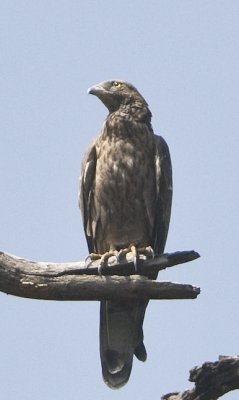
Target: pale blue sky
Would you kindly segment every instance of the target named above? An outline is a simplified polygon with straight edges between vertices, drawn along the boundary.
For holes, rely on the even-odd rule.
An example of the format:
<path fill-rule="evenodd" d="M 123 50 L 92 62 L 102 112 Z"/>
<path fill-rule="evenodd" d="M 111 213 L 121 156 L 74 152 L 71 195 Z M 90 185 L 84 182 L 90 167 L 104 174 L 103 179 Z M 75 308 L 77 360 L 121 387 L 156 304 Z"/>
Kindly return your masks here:
<path fill-rule="evenodd" d="M 128 80 L 136 86 L 150 105 L 154 130 L 165 138 L 169 145 L 173 162 L 174 184 L 173 209 L 167 251 L 194 249 L 201 253 L 201 260 L 160 273 L 159 279 L 194 284 L 201 287 L 202 293 L 195 301 L 152 301 L 148 307 L 144 327 L 148 359 L 146 363 L 135 361 L 129 383 L 119 391 L 112 391 L 102 382 L 98 345 L 99 304 L 87 302 L 48 302 L 15 298 L 1 293 L 0 366 L 1 398 L 8 400 L 60 400 L 97 399 L 101 400 L 158 399 L 167 392 L 189 388 L 188 373 L 190 368 L 207 360 L 215 361 L 219 354 L 238 355 L 239 298 L 238 227 L 239 190 L 238 186 L 239 78 L 239 2 L 231 0 L 192 1 L 186 0 L 109 1 L 51 0 L 32 1 L 2 0 L 0 6 L 0 70 L 1 92 L 0 122 L 1 142 L 0 173 L 1 185 L 0 208 L 0 250 L 37 261 L 72 261 L 82 259 L 88 254 L 77 204 L 78 179 L 83 153 L 99 131 L 108 112 L 97 99 L 86 94 L 88 87 L 103 80 L 117 78 Z M 236 392 L 224 397 L 231 400 L 239 398 Z"/>

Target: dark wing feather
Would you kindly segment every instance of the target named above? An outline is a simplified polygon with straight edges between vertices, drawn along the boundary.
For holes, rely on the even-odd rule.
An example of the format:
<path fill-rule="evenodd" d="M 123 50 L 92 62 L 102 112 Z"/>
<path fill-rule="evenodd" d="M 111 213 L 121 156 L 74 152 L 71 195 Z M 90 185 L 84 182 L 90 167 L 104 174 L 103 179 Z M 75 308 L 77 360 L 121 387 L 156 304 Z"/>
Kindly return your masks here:
<path fill-rule="evenodd" d="M 80 181 L 80 189 L 79 204 L 81 211 L 82 215 L 85 234 L 89 251 L 91 254 L 94 250 L 94 244 L 92 239 L 91 224 L 91 205 L 92 189 L 94 185 L 96 166 L 97 161 L 95 144 L 93 144 L 89 149 L 83 161 L 82 166 L 82 171 Z"/>
<path fill-rule="evenodd" d="M 157 193 L 156 208 L 156 212 L 154 228 L 153 239 L 153 247 L 155 254 L 159 254 L 163 253 L 167 237 L 170 219 L 171 212 L 172 196 L 172 168 L 170 155 L 168 146 L 164 139 L 160 136 L 154 135 L 155 141 L 155 159 L 156 181 Z"/>

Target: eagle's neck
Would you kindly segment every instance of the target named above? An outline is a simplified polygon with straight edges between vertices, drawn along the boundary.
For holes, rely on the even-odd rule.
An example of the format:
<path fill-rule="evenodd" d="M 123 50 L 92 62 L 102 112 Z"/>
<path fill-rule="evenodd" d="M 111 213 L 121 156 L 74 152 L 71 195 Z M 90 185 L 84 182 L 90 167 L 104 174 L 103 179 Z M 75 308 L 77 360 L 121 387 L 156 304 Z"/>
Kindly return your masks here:
<path fill-rule="evenodd" d="M 122 120 L 138 123 L 142 123 L 147 124 L 148 128 L 152 129 L 151 124 L 151 119 L 152 115 L 145 100 L 139 99 L 135 98 L 137 99 L 126 101 L 121 103 L 118 109 L 113 111 L 108 114 L 107 120 L 111 120 L 120 121 L 122 122 Z"/>
<path fill-rule="evenodd" d="M 133 136 L 143 135 L 144 136 L 152 135 L 153 131 L 151 123 L 151 113 L 148 108 L 143 109 L 142 105 L 137 107 L 136 105 L 132 106 L 126 105 L 128 106 L 122 107 L 114 112 L 109 114 L 104 124 L 101 132 L 101 136 L 103 140 L 113 139 L 114 138 L 117 140 L 121 138 L 128 138 L 130 141 Z"/>
<path fill-rule="evenodd" d="M 133 103 L 123 104 L 121 104 L 119 109 L 116 112 L 120 114 L 124 114 L 128 115 L 137 122 L 144 122 L 142 123 L 150 124 L 152 115 L 148 107 L 147 103 L 143 103 L 139 101 L 134 101 Z"/>

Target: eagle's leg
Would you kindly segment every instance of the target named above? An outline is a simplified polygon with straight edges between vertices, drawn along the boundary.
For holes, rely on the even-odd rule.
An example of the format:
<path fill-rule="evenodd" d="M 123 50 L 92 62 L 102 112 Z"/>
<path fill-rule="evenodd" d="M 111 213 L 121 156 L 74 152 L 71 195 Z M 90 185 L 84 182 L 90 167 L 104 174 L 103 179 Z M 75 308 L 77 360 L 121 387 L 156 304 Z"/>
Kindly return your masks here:
<path fill-rule="evenodd" d="M 107 252 L 103 253 L 105 254 L 92 253 L 88 255 L 85 261 L 87 264 L 88 262 L 87 267 L 89 267 L 92 262 L 95 261 L 99 260 L 98 273 L 100 275 L 102 275 L 102 267 L 107 266 L 109 258 L 111 257 L 115 257 L 117 262 L 118 258 L 118 251 L 116 250 L 111 250 Z M 89 263 L 88 261 L 89 259 Z"/>
<path fill-rule="evenodd" d="M 145 257 L 149 259 L 154 257 L 154 252 L 151 246 L 137 248 L 135 245 L 130 245 L 128 248 L 122 249 L 119 251 L 118 256 L 118 261 L 120 261 L 124 256 L 126 259 L 126 255 L 129 253 L 131 253 L 133 258 L 134 268 L 135 266 L 135 272 L 138 272 L 138 260 L 140 256 L 140 255 L 144 255 Z"/>
<path fill-rule="evenodd" d="M 98 274 L 101 275 L 102 275 L 102 269 L 103 267 L 108 265 L 108 261 L 110 257 L 115 257 L 116 259 L 116 263 L 118 260 L 118 251 L 116 250 L 111 250 L 101 255 L 100 259 L 100 263 L 98 269 Z"/>

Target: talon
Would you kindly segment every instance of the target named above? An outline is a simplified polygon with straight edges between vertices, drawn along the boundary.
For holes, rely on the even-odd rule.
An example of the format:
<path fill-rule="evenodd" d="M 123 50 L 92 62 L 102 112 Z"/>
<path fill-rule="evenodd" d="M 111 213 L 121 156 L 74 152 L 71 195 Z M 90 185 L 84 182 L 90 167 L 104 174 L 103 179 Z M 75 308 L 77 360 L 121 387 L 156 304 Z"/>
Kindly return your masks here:
<path fill-rule="evenodd" d="M 133 263 L 135 268 L 135 272 L 138 273 L 138 266 L 139 262 L 138 261 L 141 255 L 145 256 L 147 258 L 154 258 L 154 252 L 151 246 L 144 247 L 138 248 L 134 245 L 130 245 L 128 248 L 122 249 L 118 252 L 118 260 L 119 262 L 127 260 L 127 254 L 130 253 L 131 253 L 131 260 L 133 257 Z"/>
<path fill-rule="evenodd" d="M 98 275 L 101 276 L 102 276 L 102 269 L 103 265 L 100 264 L 97 269 L 98 271 Z"/>
<path fill-rule="evenodd" d="M 93 262 L 99 259 L 101 259 L 102 255 L 100 254 L 94 253 L 90 253 L 85 259 L 86 268 L 89 268 Z"/>
<path fill-rule="evenodd" d="M 90 254 L 85 258 L 84 262 L 85 260 L 86 268 L 89 268 L 94 260 L 93 259 L 91 256 L 91 254 Z"/>
<path fill-rule="evenodd" d="M 119 251 L 114 250 L 113 251 L 109 251 L 105 253 L 101 256 L 100 263 L 102 265 L 107 265 L 108 260 L 109 262 L 110 257 L 113 257 L 113 255 L 116 259 L 117 262 L 118 252 Z"/>
<path fill-rule="evenodd" d="M 98 268 L 98 273 L 101 277 L 103 274 L 103 267 L 107 267 L 108 263 L 108 261 L 113 255 L 116 259 L 116 264 L 118 260 L 118 251 L 114 250 L 111 251 L 109 251 L 103 254 L 96 254 L 94 253 L 89 256 L 91 258 L 91 262 L 94 260 L 100 260 L 99 263 L 97 270 Z"/>
<path fill-rule="evenodd" d="M 138 252 L 135 246 L 133 244 L 130 248 L 130 252 L 131 250 L 133 257 L 133 261 L 136 274 L 138 271 Z"/>
<path fill-rule="evenodd" d="M 89 267 L 92 262 L 91 257 L 90 259 L 90 255 L 88 255 L 84 260 L 86 267 L 86 268 L 90 268 Z"/>
<path fill-rule="evenodd" d="M 119 263 L 123 261 L 127 261 L 127 254 L 130 253 L 132 254 L 131 258 L 133 258 L 134 268 L 135 266 L 135 272 L 139 271 L 138 270 L 138 251 L 135 245 L 131 245 L 127 248 L 121 249 L 118 253 L 118 259 Z"/>

